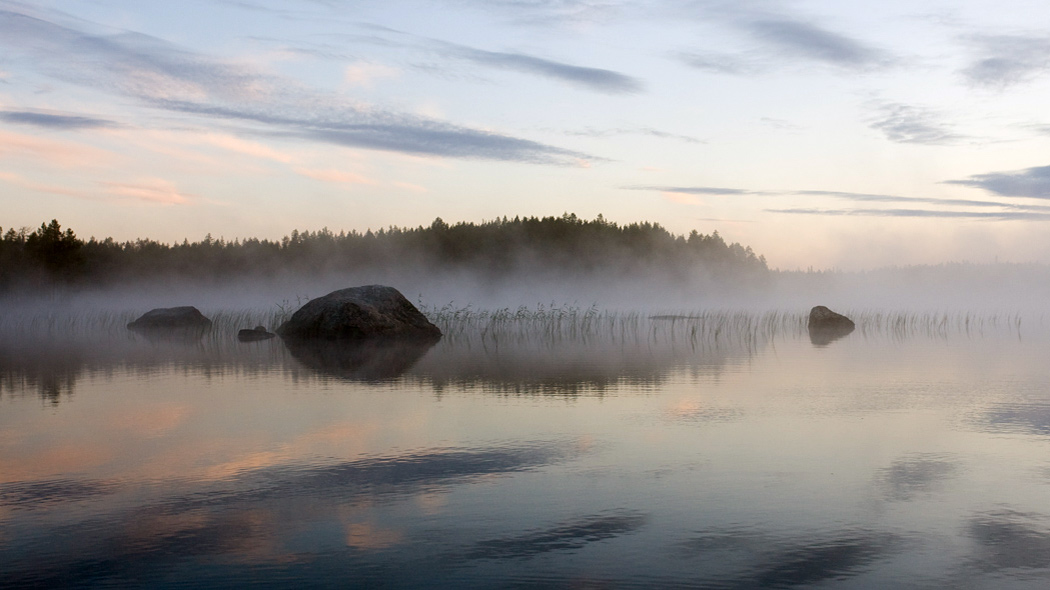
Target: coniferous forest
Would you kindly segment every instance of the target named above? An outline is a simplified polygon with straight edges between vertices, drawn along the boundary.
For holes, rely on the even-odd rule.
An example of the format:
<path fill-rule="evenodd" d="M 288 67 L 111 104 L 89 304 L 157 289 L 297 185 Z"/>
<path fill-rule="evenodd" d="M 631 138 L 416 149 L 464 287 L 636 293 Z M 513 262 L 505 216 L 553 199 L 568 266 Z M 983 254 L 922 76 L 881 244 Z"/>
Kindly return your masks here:
<path fill-rule="evenodd" d="M 646 222 L 619 225 L 604 219 L 584 220 L 571 213 L 556 217 L 515 217 L 477 223 L 461 222 L 451 225 L 439 218 L 427 227 L 404 228 L 394 227 L 365 232 L 293 231 L 279 241 L 253 238 L 217 239 L 209 235 L 199 241 L 167 244 L 145 238 L 121 242 L 111 238 L 83 240 L 55 219 L 35 229 L 0 229 L 0 291 L 47 286 L 103 285 L 118 282 L 176 276 L 206 280 L 266 277 L 285 272 L 309 274 L 389 269 L 474 272 L 494 280 L 516 273 L 541 271 L 562 274 L 650 273 L 656 271 L 682 276 L 700 272 L 725 279 L 764 275 L 767 271 L 765 258 L 737 243 L 728 243 L 717 233 L 676 235 L 657 224 Z"/>

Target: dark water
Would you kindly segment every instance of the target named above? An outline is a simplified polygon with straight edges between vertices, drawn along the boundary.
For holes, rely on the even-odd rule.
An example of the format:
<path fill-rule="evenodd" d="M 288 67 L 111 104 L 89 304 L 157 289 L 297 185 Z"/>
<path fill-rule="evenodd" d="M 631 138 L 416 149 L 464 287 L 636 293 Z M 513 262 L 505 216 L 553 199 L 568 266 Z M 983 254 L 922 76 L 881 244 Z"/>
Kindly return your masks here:
<path fill-rule="evenodd" d="M 819 346 L 797 329 L 753 338 L 730 334 L 696 338 L 647 320 L 628 330 L 565 336 L 448 337 L 432 348 L 288 350 L 279 340 L 242 344 L 221 335 L 194 342 L 150 341 L 124 335 L 93 343 L 17 342 L 0 353 L 0 587 L 261 587 L 416 588 L 1046 588 L 1050 577 L 1050 340 L 1034 330 L 941 331 L 867 329 Z"/>

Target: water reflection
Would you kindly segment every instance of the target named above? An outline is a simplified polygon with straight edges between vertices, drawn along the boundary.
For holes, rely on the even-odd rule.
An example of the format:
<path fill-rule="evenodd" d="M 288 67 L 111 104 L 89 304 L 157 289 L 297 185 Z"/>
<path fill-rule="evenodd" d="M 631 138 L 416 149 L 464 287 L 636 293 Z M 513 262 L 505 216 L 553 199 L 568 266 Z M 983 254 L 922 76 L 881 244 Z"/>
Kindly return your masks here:
<path fill-rule="evenodd" d="M 233 335 L 215 331 L 202 339 L 150 339 L 129 333 L 87 339 L 56 340 L 38 339 L 18 343 L 0 342 L 0 395 L 24 395 L 33 392 L 53 405 L 74 394 L 77 381 L 87 376 L 130 370 L 141 374 L 176 369 L 207 375 L 284 373 L 298 380 L 331 379 L 365 382 L 382 382 L 400 379 L 425 384 L 437 390 L 476 390 L 509 395 L 550 395 L 570 397 L 600 393 L 622 386 L 653 387 L 665 382 L 670 372 L 685 367 L 695 375 L 717 375 L 753 356 L 764 343 L 723 341 L 717 344 L 698 344 L 687 340 L 638 337 L 632 339 L 604 338 L 508 341 L 497 343 L 466 337 L 437 341 L 395 340 L 298 342 L 276 339 L 242 343 Z"/>
<path fill-rule="evenodd" d="M 287 340 L 285 344 L 295 359 L 322 374 L 355 381 L 375 381 L 399 377 L 407 371 L 435 345 L 437 340 L 425 339 L 371 339 L 367 340 L 332 341 L 305 341 Z"/>
<path fill-rule="evenodd" d="M 811 343 L 815 346 L 822 347 L 826 346 L 851 334 L 855 330 L 855 325 L 847 325 L 837 324 L 835 325 L 819 327 L 812 326 L 808 328 L 808 332 Z"/>
<path fill-rule="evenodd" d="M 1012 510 L 999 510 L 975 515 L 970 521 L 968 527 L 968 534 L 977 544 L 977 553 L 974 559 L 974 564 L 978 569 L 988 572 L 1017 569 L 1035 569 L 1050 568 L 1050 517 L 1044 514 L 1020 512 Z"/>
<path fill-rule="evenodd" d="M 940 483 L 955 476 L 959 470 L 959 463 L 951 458 L 937 455 L 919 455 L 906 457 L 897 460 L 889 467 L 881 470 L 877 475 L 878 486 L 882 488 L 887 499 L 893 501 L 908 501 L 917 495 L 929 493 L 935 490 Z"/>
<path fill-rule="evenodd" d="M 996 404 L 983 415 L 980 421 L 986 429 L 995 432 L 1003 432 L 1044 436 L 1050 435 L 1050 404 L 1040 403 L 1021 403 L 1019 404 Z"/>
<path fill-rule="evenodd" d="M 526 558 L 553 551 L 570 551 L 582 548 L 589 543 L 610 539 L 637 531 L 648 521 L 644 514 L 634 511 L 619 511 L 612 514 L 601 514 L 585 516 L 547 528 L 514 535 L 479 541 L 463 557 L 468 560 L 483 559 L 509 559 Z"/>
<path fill-rule="evenodd" d="M 288 464 L 250 470 L 214 483 L 170 481 L 147 490 L 115 482 L 57 480 L 0 484 L 2 504 L 20 511 L 62 508 L 60 504 L 97 501 L 62 525 L 44 521 L 8 521 L 9 531 L 18 533 L 19 543 L 0 536 L 0 563 L 15 564 L 0 571 L 0 587 L 91 585 L 115 579 L 148 586 L 155 572 L 170 571 L 179 560 L 206 555 L 213 561 L 230 563 L 286 564 L 317 559 L 316 551 L 333 549 L 316 531 L 302 530 L 303 522 L 339 526 L 342 542 L 352 550 L 389 548 L 400 544 L 400 533 L 362 522 L 339 523 L 357 507 L 365 508 L 496 477 L 531 471 L 578 458 L 583 451 L 574 441 L 498 442 L 478 448 L 434 448 L 401 454 L 314 465 Z M 518 538 L 503 538 L 479 543 L 467 553 L 469 559 L 496 558 L 509 551 L 532 552 L 578 545 L 628 532 L 643 523 L 635 514 L 598 516 Z M 296 550 L 302 534 L 321 542 L 320 546 Z M 198 581 L 207 567 L 192 573 Z M 143 491 L 153 499 L 141 503 Z"/>
<path fill-rule="evenodd" d="M 904 538 L 900 535 L 874 530 L 821 531 L 787 538 L 752 530 L 729 530 L 710 532 L 693 538 L 681 545 L 684 553 L 711 566 L 711 570 L 721 571 L 716 588 L 784 588 L 805 587 L 830 581 L 842 581 L 865 573 L 874 563 L 892 556 L 901 551 L 904 545 Z M 736 572 L 723 571 L 728 564 Z"/>
<path fill-rule="evenodd" d="M 49 480 L 5 483 L 0 484 L 0 505 L 19 510 L 32 510 L 48 508 L 54 505 L 92 499 L 113 493 L 120 487 L 116 483 L 93 480 L 53 479 Z"/>

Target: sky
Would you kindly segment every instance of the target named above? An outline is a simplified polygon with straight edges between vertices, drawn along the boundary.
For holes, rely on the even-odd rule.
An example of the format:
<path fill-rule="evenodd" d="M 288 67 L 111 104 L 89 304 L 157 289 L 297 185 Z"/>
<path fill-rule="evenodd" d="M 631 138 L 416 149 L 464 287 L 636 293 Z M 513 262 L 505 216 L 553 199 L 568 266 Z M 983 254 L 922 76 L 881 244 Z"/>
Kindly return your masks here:
<path fill-rule="evenodd" d="M 294 230 L 358 230 L 523 216 L 576 215 L 622 223 L 651 220 L 680 235 L 696 230 L 750 246 L 776 269 L 857 269 L 949 262 L 1050 262 L 1050 7 L 1043 1 L 834 1 L 402 0 L 0 1 L 0 227 L 35 227 L 54 218 L 83 237 L 198 241 L 205 237 L 278 239 Z"/>

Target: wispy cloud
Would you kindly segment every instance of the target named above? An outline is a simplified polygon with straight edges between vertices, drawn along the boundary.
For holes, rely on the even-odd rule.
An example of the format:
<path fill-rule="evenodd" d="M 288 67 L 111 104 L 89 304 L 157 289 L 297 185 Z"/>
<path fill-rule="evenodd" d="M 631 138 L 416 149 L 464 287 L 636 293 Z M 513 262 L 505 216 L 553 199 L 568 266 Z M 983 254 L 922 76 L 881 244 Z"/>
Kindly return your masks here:
<path fill-rule="evenodd" d="M 516 137 L 404 113 L 392 112 L 349 101 L 337 95 L 299 86 L 293 81 L 258 72 L 245 65 L 213 59 L 175 46 L 155 38 L 135 33 L 108 35 L 93 34 L 14 11 L 0 9 L 0 45 L 13 52 L 26 53 L 55 78 L 99 90 L 136 98 L 155 108 L 197 116 L 266 124 L 272 134 L 340 145 L 435 156 L 570 165 L 581 159 L 596 159 L 588 155 Z"/>
<path fill-rule="evenodd" d="M 691 195 L 749 195 L 764 194 L 766 193 L 752 191 L 743 189 L 718 187 L 696 186 L 698 187 L 673 186 L 635 185 L 620 187 L 629 190 L 657 191 L 661 192 Z"/>
<path fill-rule="evenodd" d="M 630 190 L 645 190 L 662 192 L 675 202 L 686 204 L 702 204 L 700 196 L 755 196 L 788 199 L 799 196 L 810 197 L 824 197 L 859 203 L 895 203 L 917 205 L 931 205 L 939 208 L 933 209 L 907 208 L 832 208 L 798 207 L 766 208 L 764 212 L 803 215 L 841 216 L 914 217 L 1006 220 L 1050 220 L 1050 206 L 1030 205 L 966 199 L 948 199 L 818 190 L 780 190 L 758 191 L 739 188 L 696 186 L 654 186 L 634 185 L 621 187 Z M 963 209 L 985 209 L 984 211 L 972 211 Z"/>
<path fill-rule="evenodd" d="M 1050 35 L 972 35 L 964 38 L 964 42 L 974 48 L 976 55 L 972 62 L 959 72 L 972 86 L 1000 89 L 1030 81 L 1041 75 L 1050 72 Z"/>
<path fill-rule="evenodd" d="M 108 194 L 119 197 L 161 204 L 183 204 L 189 201 L 190 196 L 181 192 L 169 181 L 157 178 L 153 178 L 134 183 L 104 182 L 100 183 Z"/>
<path fill-rule="evenodd" d="M 281 152 L 260 143 L 241 139 L 232 135 L 216 133 L 205 133 L 200 139 L 208 144 L 234 152 L 258 158 L 271 160 L 284 163 L 290 163 L 294 158 L 289 154 Z"/>
<path fill-rule="evenodd" d="M 1050 220 L 1050 212 L 1027 212 L 1023 211 L 977 212 L 950 210 L 907 209 L 830 209 L 808 208 L 792 208 L 788 209 L 765 209 L 764 211 L 772 213 L 805 215 L 836 216 L 892 217 L 901 218 L 943 218 L 996 220 L 1009 221 L 1014 220 L 1043 221 Z"/>
<path fill-rule="evenodd" d="M 883 64 L 886 60 L 884 53 L 859 41 L 808 22 L 784 17 L 741 20 L 741 26 L 759 38 L 779 50 L 798 57 L 838 66 L 853 68 L 867 68 Z"/>
<path fill-rule="evenodd" d="M 982 189 L 995 194 L 1008 197 L 1024 197 L 1042 199 L 1050 199 L 1050 166 L 1040 166 L 1014 171 L 985 173 L 970 176 L 968 179 L 943 181 L 947 184 L 967 186 Z"/>
<path fill-rule="evenodd" d="M 392 41 L 379 38 L 378 42 L 393 46 L 417 49 L 438 54 L 445 58 L 470 62 L 487 68 L 518 72 L 547 78 L 600 93 L 611 94 L 634 94 L 644 91 L 644 84 L 640 79 L 612 70 L 578 65 L 514 51 L 493 51 L 428 37 L 422 37 L 387 27 L 362 24 L 381 34 L 392 36 L 400 40 Z"/>
<path fill-rule="evenodd" d="M 78 144 L 65 141 L 52 140 L 28 135 L 0 130 L 0 159 L 6 158 L 33 159 L 46 163 L 69 167 L 86 166 L 96 165 L 102 162 L 113 159 L 113 154 L 98 148 Z"/>
<path fill-rule="evenodd" d="M 131 183 L 103 181 L 95 183 L 97 189 L 91 190 L 37 182 L 14 173 L 0 172 L 0 180 L 30 191 L 96 201 L 138 201 L 156 204 L 184 204 L 190 201 L 193 196 L 181 192 L 169 181 L 158 178 L 150 178 Z"/>
<path fill-rule="evenodd" d="M 782 12 L 761 11 L 744 4 L 718 4 L 701 11 L 703 21 L 723 22 L 730 29 L 742 33 L 752 46 L 744 50 L 729 53 L 722 47 L 712 50 L 686 50 L 672 54 L 676 59 L 693 68 L 714 73 L 737 75 L 756 75 L 780 68 L 793 63 L 820 64 L 850 71 L 861 72 L 883 68 L 894 63 L 896 59 L 886 51 L 843 33 L 834 31 L 803 16 Z"/>
<path fill-rule="evenodd" d="M 674 57 L 686 65 L 696 69 L 718 74 L 739 75 L 751 75 L 765 72 L 770 68 L 762 60 L 744 56 L 722 53 L 681 51 L 673 54 Z"/>
<path fill-rule="evenodd" d="M 828 196 L 858 202 L 908 203 L 944 206 L 988 208 L 997 208 L 1032 211 L 1045 211 L 1050 212 L 1050 206 L 1026 205 L 1020 205 L 995 201 L 983 201 L 967 199 L 947 199 L 923 197 L 909 197 L 901 196 L 813 190 L 796 191 L 797 195 Z"/>
<path fill-rule="evenodd" d="M 9 123 L 21 124 L 54 129 L 67 130 L 110 128 L 118 127 L 120 125 L 114 121 L 99 118 L 76 115 L 60 114 L 35 111 L 0 111 L 0 120 Z"/>
<path fill-rule="evenodd" d="M 643 83 L 638 79 L 612 70 L 574 65 L 521 53 L 489 51 L 452 43 L 436 42 L 445 54 L 488 67 L 517 71 L 549 78 L 606 94 L 633 94 L 643 91 Z"/>
<path fill-rule="evenodd" d="M 298 174 L 321 181 L 325 182 L 345 184 L 377 184 L 374 180 L 358 174 L 336 169 L 315 169 L 299 167 L 294 170 Z"/>
<path fill-rule="evenodd" d="M 399 71 L 395 68 L 381 64 L 370 63 L 366 62 L 358 62 L 348 65 L 344 70 L 344 81 L 349 84 L 367 87 L 372 87 L 376 81 L 385 78 L 394 78 L 399 75 Z"/>
<path fill-rule="evenodd" d="M 872 104 L 873 113 L 870 122 L 872 128 L 882 132 L 892 142 L 934 145 L 955 144 L 967 138 L 953 131 L 951 126 L 945 122 L 942 114 L 931 109 L 906 104 L 877 102 Z"/>
<path fill-rule="evenodd" d="M 641 127 L 643 128 L 623 128 L 603 129 L 587 128 L 579 130 L 572 130 L 563 132 L 568 135 L 575 136 L 601 138 L 605 137 L 629 135 L 635 135 L 648 136 L 663 139 L 669 139 L 694 144 L 699 144 L 708 143 L 703 140 L 691 136 L 661 131 L 653 128 Z"/>

